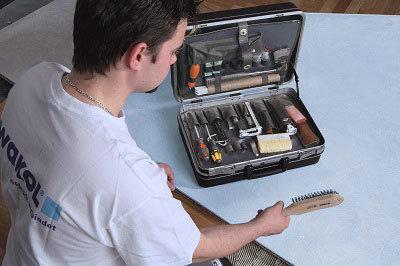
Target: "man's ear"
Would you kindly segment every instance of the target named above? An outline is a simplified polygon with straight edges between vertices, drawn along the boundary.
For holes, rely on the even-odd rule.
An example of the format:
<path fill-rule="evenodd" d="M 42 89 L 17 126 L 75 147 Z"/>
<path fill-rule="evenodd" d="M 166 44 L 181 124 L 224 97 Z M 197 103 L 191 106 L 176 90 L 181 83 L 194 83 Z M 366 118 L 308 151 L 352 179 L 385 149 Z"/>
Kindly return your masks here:
<path fill-rule="evenodd" d="M 128 52 L 128 54 L 127 58 L 129 67 L 133 70 L 140 70 L 141 67 L 147 56 L 149 56 L 148 47 L 149 46 L 145 43 L 141 42 L 136 44 L 132 46 Z"/>

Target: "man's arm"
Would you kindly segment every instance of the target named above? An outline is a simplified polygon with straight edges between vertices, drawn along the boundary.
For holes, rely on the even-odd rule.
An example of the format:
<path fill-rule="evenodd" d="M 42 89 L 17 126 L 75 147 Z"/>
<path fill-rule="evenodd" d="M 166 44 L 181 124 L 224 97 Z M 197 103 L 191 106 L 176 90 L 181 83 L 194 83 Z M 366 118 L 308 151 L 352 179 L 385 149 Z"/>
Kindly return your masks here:
<path fill-rule="evenodd" d="M 159 162 L 157 162 L 158 166 L 163 169 L 165 173 L 167 176 L 167 184 L 171 191 L 171 192 L 175 190 L 174 180 L 175 180 L 174 172 L 173 171 L 169 165 L 165 163 Z"/>
<path fill-rule="evenodd" d="M 193 255 L 193 262 L 195 263 L 217 258 L 224 257 L 235 252 L 252 241 L 261 236 L 267 236 L 281 233 L 284 230 L 289 226 L 290 218 L 282 214 L 283 206 L 283 202 L 277 202 L 274 206 L 267 208 L 258 214 L 254 219 L 247 223 L 240 224 L 215 226 L 201 229 L 201 234 L 200 241 Z"/>
<path fill-rule="evenodd" d="M 283 206 L 283 202 L 277 202 L 274 206 L 259 211 L 258 215 L 248 223 L 229 225 L 219 225 L 200 229 L 201 234 L 199 243 L 193 254 L 193 262 L 195 263 L 217 258 L 221 258 L 233 253 L 252 241 L 261 236 L 267 236 L 280 233 L 288 227 L 290 218 L 282 214 Z M 168 177 L 168 185 L 172 192 L 174 189 L 174 173 L 168 164 L 162 163 L 157 163 L 165 172 Z"/>

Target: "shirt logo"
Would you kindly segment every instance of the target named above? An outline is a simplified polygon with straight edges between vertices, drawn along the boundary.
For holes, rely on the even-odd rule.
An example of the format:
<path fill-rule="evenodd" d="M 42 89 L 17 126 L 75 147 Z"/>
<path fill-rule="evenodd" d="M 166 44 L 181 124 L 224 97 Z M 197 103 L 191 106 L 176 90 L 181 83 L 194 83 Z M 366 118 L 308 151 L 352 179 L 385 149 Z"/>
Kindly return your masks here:
<path fill-rule="evenodd" d="M 47 196 L 42 206 L 41 211 L 43 214 L 52 219 L 56 221 L 60 218 L 60 214 L 62 210 L 62 207 L 60 206 L 54 201 L 49 197 Z"/>
<path fill-rule="evenodd" d="M 24 197 L 30 210 L 31 218 L 46 227 L 55 231 L 56 227 L 55 225 L 41 217 L 35 212 L 35 207 L 38 208 L 42 200 L 45 195 L 40 183 L 34 175 L 29 169 L 22 154 L 10 137 L 6 132 L 0 119 L 0 147 L 5 150 L 6 156 L 14 168 L 16 177 L 19 181 L 10 178 L 10 182 L 20 190 Z M 40 212 L 49 218 L 53 221 L 58 221 L 62 211 L 62 207 L 56 203 L 53 199 L 48 196 L 46 196 L 41 208 Z M 30 205 L 32 200 L 34 206 Z"/>

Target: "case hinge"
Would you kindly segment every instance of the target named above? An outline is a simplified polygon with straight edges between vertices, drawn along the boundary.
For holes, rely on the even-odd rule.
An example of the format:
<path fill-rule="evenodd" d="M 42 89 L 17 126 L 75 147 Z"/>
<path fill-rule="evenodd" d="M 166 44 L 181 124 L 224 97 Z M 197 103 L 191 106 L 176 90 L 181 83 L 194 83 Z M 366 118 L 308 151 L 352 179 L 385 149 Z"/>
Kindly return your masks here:
<path fill-rule="evenodd" d="M 202 102 L 202 99 L 195 99 L 197 100 L 193 100 L 189 103 L 194 104 Z"/>
<path fill-rule="evenodd" d="M 271 86 L 273 87 L 268 87 L 268 90 L 275 90 L 279 89 L 279 86 Z"/>
<path fill-rule="evenodd" d="M 295 79 L 296 87 L 297 94 L 297 98 L 300 99 L 299 83 L 299 78 L 297 73 L 295 69 L 293 64 L 291 64 L 291 65 Z"/>
<path fill-rule="evenodd" d="M 311 156 L 315 154 L 315 150 L 311 150 L 307 151 L 300 151 L 299 154 L 299 159 L 301 160 Z"/>
<path fill-rule="evenodd" d="M 322 153 L 324 150 L 324 146 L 320 147 L 322 148 L 317 149 L 316 154 L 322 154 Z"/>
<path fill-rule="evenodd" d="M 241 96 L 241 93 L 232 93 L 234 94 L 229 94 L 229 97 L 234 97 Z"/>

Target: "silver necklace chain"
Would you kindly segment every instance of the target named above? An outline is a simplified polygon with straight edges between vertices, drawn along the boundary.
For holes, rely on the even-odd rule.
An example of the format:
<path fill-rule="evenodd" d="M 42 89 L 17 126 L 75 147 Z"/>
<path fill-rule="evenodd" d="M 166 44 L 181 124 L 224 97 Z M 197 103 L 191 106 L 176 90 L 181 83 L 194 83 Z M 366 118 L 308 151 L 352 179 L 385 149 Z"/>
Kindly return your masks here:
<path fill-rule="evenodd" d="M 113 115 L 106 106 L 94 98 L 83 91 L 78 87 L 69 79 L 68 74 L 64 76 L 67 83 L 79 93 L 95 103 L 105 111 L 111 115 Z"/>

